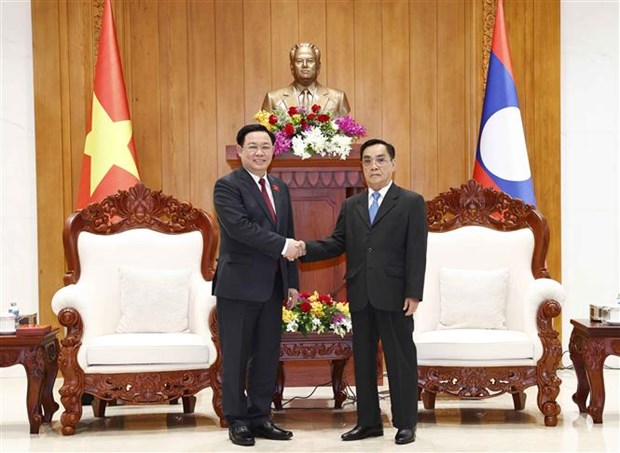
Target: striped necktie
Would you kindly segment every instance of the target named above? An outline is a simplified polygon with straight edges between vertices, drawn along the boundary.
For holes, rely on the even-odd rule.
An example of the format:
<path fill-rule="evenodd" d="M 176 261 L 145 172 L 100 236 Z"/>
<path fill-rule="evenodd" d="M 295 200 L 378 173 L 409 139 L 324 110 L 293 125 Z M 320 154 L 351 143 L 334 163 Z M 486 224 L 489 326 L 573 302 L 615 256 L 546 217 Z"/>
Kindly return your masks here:
<path fill-rule="evenodd" d="M 265 178 L 263 177 L 259 179 L 259 183 L 261 187 L 261 192 L 269 211 L 274 222 L 275 223 L 277 223 L 277 220 L 274 208 L 270 198 L 266 189 L 266 185 Z"/>

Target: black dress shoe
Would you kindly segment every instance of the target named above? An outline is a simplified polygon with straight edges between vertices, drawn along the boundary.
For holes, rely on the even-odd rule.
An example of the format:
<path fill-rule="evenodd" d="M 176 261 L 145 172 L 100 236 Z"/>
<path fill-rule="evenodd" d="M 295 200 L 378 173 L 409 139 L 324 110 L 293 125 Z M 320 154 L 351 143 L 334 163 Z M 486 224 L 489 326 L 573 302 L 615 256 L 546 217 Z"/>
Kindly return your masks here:
<path fill-rule="evenodd" d="M 414 425 L 413 429 L 399 429 L 396 434 L 395 439 L 395 443 L 400 445 L 414 442 L 416 439 L 416 428 Z"/>
<path fill-rule="evenodd" d="M 269 420 L 258 426 L 252 428 L 252 432 L 256 438 L 257 437 L 264 438 L 272 440 L 288 440 L 293 437 L 293 433 L 290 431 L 284 430 L 278 427 Z"/>
<path fill-rule="evenodd" d="M 364 439 L 370 437 L 376 437 L 383 436 L 383 428 L 382 424 L 377 426 L 366 427 L 362 426 L 356 426 L 349 431 L 342 434 L 340 438 L 344 441 L 352 441 Z"/>
<path fill-rule="evenodd" d="M 242 425 L 243 426 L 231 427 L 229 429 L 229 437 L 232 442 L 237 445 L 244 446 L 255 446 L 255 440 L 253 434 L 248 426 Z"/>

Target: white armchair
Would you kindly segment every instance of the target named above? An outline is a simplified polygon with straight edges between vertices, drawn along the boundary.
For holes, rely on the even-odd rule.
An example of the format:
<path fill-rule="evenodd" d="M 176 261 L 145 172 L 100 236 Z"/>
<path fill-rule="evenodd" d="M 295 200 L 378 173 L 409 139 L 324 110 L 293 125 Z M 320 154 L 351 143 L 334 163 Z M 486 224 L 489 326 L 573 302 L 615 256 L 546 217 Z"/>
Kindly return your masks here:
<path fill-rule="evenodd" d="M 214 271 L 214 259 L 219 236 L 210 216 L 192 206 L 138 184 L 127 191 L 122 191 L 71 215 L 65 224 L 64 241 L 68 270 L 65 276 L 65 286 L 53 296 L 52 306 L 61 324 L 68 329 L 61 343 L 59 366 L 65 380 L 60 392 L 65 411 L 61 418 L 63 435 L 72 435 L 82 415 L 81 398 L 84 393 L 95 396 L 95 416 L 104 416 L 106 401 L 121 400 L 131 403 L 162 403 L 182 399 L 185 413 L 193 413 L 196 393 L 210 385 L 213 389 L 213 406 L 223 424 L 219 375 L 219 350 L 215 322 L 215 299 L 211 294 L 211 281 Z"/>
<path fill-rule="evenodd" d="M 561 354 L 561 346 L 552 320 L 560 314 L 565 292 L 561 285 L 550 278 L 544 264 L 549 241 L 549 230 L 545 219 L 532 207 L 503 193 L 483 188 L 474 181 L 470 181 L 459 189 L 453 189 L 426 203 L 429 228 L 426 277 L 423 301 L 416 312 L 414 338 L 417 346 L 419 369 L 419 392 L 426 409 L 434 409 L 436 393 L 444 393 L 464 399 L 483 399 L 507 393 L 512 394 L 515 410 L 523 409 L 525 404 L 525 388 L 538 385 L 538 407 L 544 415 L 545 426 L 556 426 L 560 408 L 556 401 L 561 381 L 555 373 Z"/>

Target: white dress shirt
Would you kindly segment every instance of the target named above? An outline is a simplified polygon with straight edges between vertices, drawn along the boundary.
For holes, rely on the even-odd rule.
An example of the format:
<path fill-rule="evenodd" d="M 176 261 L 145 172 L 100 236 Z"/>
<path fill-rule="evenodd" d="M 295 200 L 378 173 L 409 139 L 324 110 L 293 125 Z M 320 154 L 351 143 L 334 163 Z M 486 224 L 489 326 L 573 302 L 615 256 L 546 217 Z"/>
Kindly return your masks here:
<path fill-rule="evenodd" d="M 380 196 L 377 202 L 379 206 L 380 207 L 384 199 L 387 192 L 391 186 L 393 182 L 394 181 L 390 181 L 389 184 L 384 187 L 378 191 L 375 191 L 369 188 L 368 193 L 368 209 L 373 202 L 373 198 L 372 196 L 375 192 L 379 192 Z"/>

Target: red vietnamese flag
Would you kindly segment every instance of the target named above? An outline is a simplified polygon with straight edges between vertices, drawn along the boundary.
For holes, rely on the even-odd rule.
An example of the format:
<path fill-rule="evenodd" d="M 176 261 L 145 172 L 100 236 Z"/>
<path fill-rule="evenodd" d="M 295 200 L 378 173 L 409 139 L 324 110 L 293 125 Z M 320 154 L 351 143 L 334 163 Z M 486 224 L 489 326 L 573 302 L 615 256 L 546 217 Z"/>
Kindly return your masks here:
<path fill-rule="evenodd" d="M 77 208 L 80 209 L 92 202 L 97 202 L 121 189 L 127 189 L 140 181 L 137 165 L 137 157 L 133 140 L 132 127 L 111 7 L 110 0 L 105 0 L 95 73 L 91 117 L 90 123 L 87 127 L 87 131 L 77 203 Z"/>

